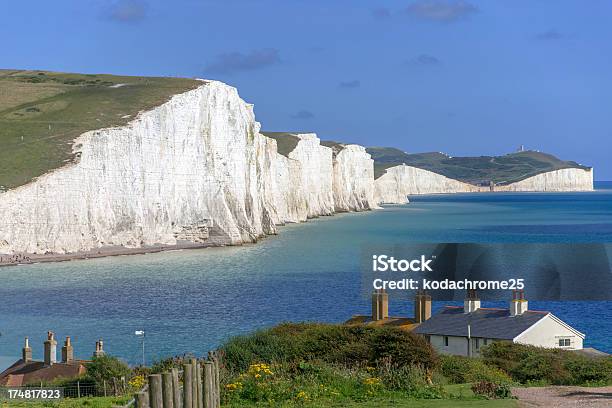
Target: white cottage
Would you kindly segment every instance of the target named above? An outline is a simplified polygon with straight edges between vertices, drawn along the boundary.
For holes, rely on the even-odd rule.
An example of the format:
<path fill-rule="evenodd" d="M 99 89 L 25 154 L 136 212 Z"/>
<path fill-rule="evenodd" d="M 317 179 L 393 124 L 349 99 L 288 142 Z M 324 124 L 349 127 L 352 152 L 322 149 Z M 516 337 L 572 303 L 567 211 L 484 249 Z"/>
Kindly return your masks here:
<path fill-rule="evenodd" d="M 472 290 L 464 302 L 464 306 L 447 306 L 439 313 L 426 320 L 414 329 L 414 333 L 424 335 L 430 342 L 435 349 L 442 353 L 466 356 L 479 356 L 481 347 L 495 341 L 507 341 L 549 348 L 559 348 L 571 350 L 583 350 L 583 341 L 586 336 L 547 311 L 536 311 L 528 310 L 528 302 L 524 297 L 523 291 L 515 291 L 509 309 L 480 307 L 480 300 L 476 297 L 476 293 Z"/>

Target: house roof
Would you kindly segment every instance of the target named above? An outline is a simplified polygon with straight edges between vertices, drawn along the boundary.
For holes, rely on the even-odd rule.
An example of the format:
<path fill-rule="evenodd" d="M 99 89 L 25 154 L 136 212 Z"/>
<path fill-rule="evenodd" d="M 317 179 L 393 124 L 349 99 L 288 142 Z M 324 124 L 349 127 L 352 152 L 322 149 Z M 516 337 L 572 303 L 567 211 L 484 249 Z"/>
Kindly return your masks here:
<path fill-rule="evenodd" d="M 505 340 L 511 340 L 551 313 L 540 311 L 526 311 L 521 315 L 511 316 L 508 309 L 481 308 L 471 313 L 464 313 L 464 307 L 446 306 L 442 311 L 424 322 L 415 329 L 413 333 L 422 334 L 467 337 L 467 328 L 469 322 L 471 337 L 487 338 Z"/>
<path fill-rule="evenodd" d="M 59 362 L 51 365 L 46 365 L 41 361 L 34 361 L 24 362 L 21 358 L 7 369 L 0 374 L 0 385 L 9 386 L 22 386 L 28 384 L 36 383 L 42 381 L 50 381 L 59 378 L 69 378 L 76 377 L 87 372 L 83 362 L 79 360 L 69 363 L 63 363 Z"/>

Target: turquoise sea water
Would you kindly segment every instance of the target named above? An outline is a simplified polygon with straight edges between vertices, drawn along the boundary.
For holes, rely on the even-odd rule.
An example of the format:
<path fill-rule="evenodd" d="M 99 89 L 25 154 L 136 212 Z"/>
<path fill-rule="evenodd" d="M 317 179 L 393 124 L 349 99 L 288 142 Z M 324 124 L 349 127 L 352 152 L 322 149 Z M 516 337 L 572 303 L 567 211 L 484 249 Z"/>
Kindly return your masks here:
<path fill-rule="evenodd" d="M 141 343 L 133 331 L 146 330 L 146 360 L 187 352 L 202 354 L 230 336 L 288 320 L 342 322 L 355 313 L 369 313 L 369 302 L 360 296 L 361 282 L 359 259 L 361 247 L 376 243 L 429 242 L 612 242 L 612 183 L 603 183 L 593 193 L 499 193 L 426 196 L 411 197 L 411 204 L 360 214 L 345 214 L 281 228 L 279 235 L 267 238 L 255 245 L 172 252 L 81 261 L 0 268 L 0 370 L 19 356 L 24 336 L 30 336 L 35 358 L 42 357 L 42 342 L 48 329 L 55 331 L 58 337 L 72 336 L 76 354 L 84 358 L 91 355 L 96 339 L 104 338 L 106 351 L 137 364 L 141 358 Z M 530 302 L 530 308 L 549 310 L 587 335 L 586 344 L 612 353 L 612 302 Z M 391 303 L 391 313 L 411 315 L 410 303 Z"/>

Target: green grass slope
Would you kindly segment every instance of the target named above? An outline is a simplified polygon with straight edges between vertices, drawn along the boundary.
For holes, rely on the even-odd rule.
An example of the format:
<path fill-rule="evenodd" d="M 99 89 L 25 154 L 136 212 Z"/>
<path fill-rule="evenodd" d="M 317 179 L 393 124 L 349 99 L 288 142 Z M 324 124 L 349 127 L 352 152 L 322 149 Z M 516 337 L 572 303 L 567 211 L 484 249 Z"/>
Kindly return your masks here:
<path fill-rule="evenodd" d="M 571 161 L 563 161 L 549 154 L 533 151 L 516 152 L 502 156 L 453 157 L 438 152 L 409 154 L 398 149 L 383 147 L 371 147 L 367 149 L 375 162 L 375 177 L 377 178 L 384 174 L 387 168 L 404 164 L 431 171 L 458 180 L 472 184 L 483 184 L 488 185 L 491 181 L 497 184 L 507 184 L 515 182 L 546 172 L 567 168 L 575 168 L 586 169 L 590 168 Z"/>
<path fill-rule="evenodd" d="M 289 153 L 295 149 L 300 139 L 296 135 L 300 133 L 282 132 L 261 131 L 261 134 L 277 141 L 277 148 L 279 153 L 287 157 L 288 157 Z M 321 140 L 320 145 L 331 148 L 334 156 L 338 154 L 344 148 L 345 144 L 335 141 L 325 141 Z"/>
<path fill-rule="evenodd" d="M 300 139 L 296 135 L 296 133 L 284 132 L 276 132 L 262 131 L 261 134 L 272 139 L 276 140 L 277 144 L 277 152 L 287 157 L 288 157 L 289 153 L 293 151 L 296 147 Z"/>
<path fill-rule="evenodd" d="M 0 70 L 0 191 L 20 186 L 73 160 L 72 147 L 73 140 L 86 131 L 126 124 L 141 111 L 151 109 L 164 103 L 172 96 L 195 88 L 203 83 L 192 79 L 178 78 L 146 77 L 59 73 L 42 71 Z"/>

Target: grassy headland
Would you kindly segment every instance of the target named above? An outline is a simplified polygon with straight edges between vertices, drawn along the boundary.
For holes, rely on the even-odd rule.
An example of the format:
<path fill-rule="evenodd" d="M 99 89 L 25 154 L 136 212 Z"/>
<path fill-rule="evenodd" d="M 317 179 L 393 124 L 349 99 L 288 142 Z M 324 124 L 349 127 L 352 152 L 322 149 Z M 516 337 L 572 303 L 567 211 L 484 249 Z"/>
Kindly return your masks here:
<path fill-rule="evenodd" d="M 274 132 L 262 131 L 261 134 L 272 139 L 276 140 L 277 144 L 277 149 L 278 153 L 287 157 L 296 147 L 300 140 L 295 133 L 283 132 Z"/>
<path fill-rule="evenodd" d="M 408 154 L 398 149 L 386 147 L 369 147 L 367 150 L 375 161 L 375 178 L 382 176 L 388 168 L 404 164 L 438 173 L 450 178 L 473 184 L 487 184 L 492 181 L 496 184 L 510 184 L 541 173 L 567 168 L 574 168 L 589 169 L 573 161 L 563 161 L 552 155 L 534 151 L 526 151 L 513 153 L 501 156 L 453 157 L 437 152 Z"/>
<path fill-rule="evenodd" d="M 176 78 L 120 76 L 96 74 L 76 74 L 41 71 L 0 70 L 0 190 L 13 188 L 22 185 L 43 174 L 60 167 L 74 159 L 72 152 L 72 142 L 81 134 L 90 130 L 122 125 L 133 119 L 140 111 L 151 109 L 164 103 L 172 96 L 195 88 L 203 83 L 192 79 Z"/>

